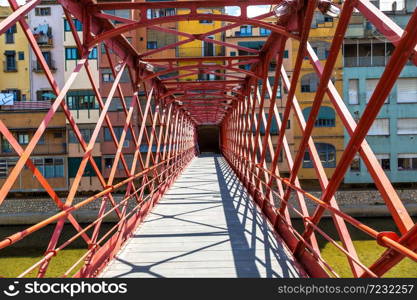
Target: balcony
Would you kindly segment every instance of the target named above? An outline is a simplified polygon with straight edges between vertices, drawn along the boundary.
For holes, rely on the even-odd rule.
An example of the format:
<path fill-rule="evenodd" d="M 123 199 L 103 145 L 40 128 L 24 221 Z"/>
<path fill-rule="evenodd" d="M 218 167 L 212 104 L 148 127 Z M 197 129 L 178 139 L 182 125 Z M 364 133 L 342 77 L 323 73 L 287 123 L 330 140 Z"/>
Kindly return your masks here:
<path fill-rule="evenodd" d="M 38 44 L 41 48 L 49 48 L 53 47 L 53 42 L 52 29 L 48 24 L 44 24 L 42 25 L 38 25 L 38 26 L 34 28 L 34 35 L 36 40 Z"/>
<path fill-rule="evenodd" d="M 67 152 L 67 144 L 65 143 L 50 143 L 40 144 L 38 143 L 35 148 L 32 154 L 39 155 L 60 154 L 66 154 Z M 16 156 L 17 154 L 15 150 L 10 146 L 7 144 L 3 144 L 2 147 L 1 152 L 2 156 Z M 26 146 L 27 145 L 21 145 L 24 150 Z"/>
<path fill-rule="evenodd" d="M 5 105 L 1 106 L 1 111 L 16 111 L 33 110 L 37 111 L 42 110 L 48 110 L 51 106 L 51 102 L 52 101 L 49 100 L 45 101 L 15 101 L 13 105 Z"/>
<path fill-rule="evenodd" d="M 35 61 L 32 61 L 32 70 L 37 73 L 43 73 L 44 71 L 40 64 L 39 64 L 37 60 L 33 60 Z M 47 60 L 47 63 L 51 71 L 54 72 L 56 71 L 56 65 L 54 60 Z"/>
<path fill-rule="evenodd" d="M 53 46 L 53 39 L 52 37 L 42 36 L 38 36 L 36 39 L 38 44 L 40 47 L 41 48 L 52 48 Z"/>
<path fill-rule="evenodd" d="M 344 57 L 344 67 L 382 67 L 387 65 L 391 56 L 361 56 L 357 57 Z M 406 65 L 412 65 L 412 61 L 408 61 Z"/>

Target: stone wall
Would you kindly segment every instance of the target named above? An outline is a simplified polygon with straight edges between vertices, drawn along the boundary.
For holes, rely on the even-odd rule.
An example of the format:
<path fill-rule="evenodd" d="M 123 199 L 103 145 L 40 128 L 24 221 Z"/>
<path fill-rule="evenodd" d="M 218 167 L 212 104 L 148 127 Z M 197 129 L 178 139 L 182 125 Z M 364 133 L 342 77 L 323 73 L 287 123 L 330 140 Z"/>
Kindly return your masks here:
<path fill-rule="evenodd" d="M 4 225 L 33 224 L 43 220 L 48 217 L 55 214 L 60 211 L 51 199 L 43 198 L 45 199 L 6 199 L 0 206 L 0 224 Z M 360 217 L 378 217 L 390 215 L 378 191 L 374 190 L 352 190 L 350 191 L 337 191 L 336 196 L 337 202 L 341 210 L 353 216 Z M 79 210 L 73 212 L 74 217 L 80 222 L 90 222 L 96 219 L 99 211 L 101 201 L 93 201 Z M 410 190 L 398 190 L 397 192 L 411 215 L 417 216 L 417 190 Z M 313 200 L 305 199 L 310 212 L 314 211 L 315 206 Z M 113 211 L 105 220 L 110 222 L 117 220 L 117 215 Z M 297 201 L 293 192 L 291 199 L 291 203 L 298 208 Z M 135 204 L 135 200 L 129 200 L 129 207 L 132 208 Z M 313 196 L 320 197 L 321 192 L 310 192 Z M 78 203 L 86 198 L 76 198 L 73 203 Z M 114 196 L 116 202 L 120 201 L 122 196 Z M 298 217 L 295 213 L 290 213 L 294 217 Z M 107 210 L 112 205 L 108 202 Z M 66 201 L 63 197 L 62 201 Z"/>

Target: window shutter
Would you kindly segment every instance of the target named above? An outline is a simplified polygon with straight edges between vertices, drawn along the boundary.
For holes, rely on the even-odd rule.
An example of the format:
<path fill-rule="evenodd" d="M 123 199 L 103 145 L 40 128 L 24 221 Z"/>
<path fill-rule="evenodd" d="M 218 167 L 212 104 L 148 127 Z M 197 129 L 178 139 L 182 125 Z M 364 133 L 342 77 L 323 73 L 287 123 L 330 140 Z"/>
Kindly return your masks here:
<path fill-rule="evenodd" d="M 349 82 L 349 104 L 359 104 L 358 92 L 359 80 L 357 79 L 350 79 Z"/>
<path fill-rule="evenodd" d="M 368 133 L 368 135 L 389 135 L 389 119 L 376 119 L 373 124 Z"/>
<path fill-rule="evenodd" d="M 406 103 L 417 102 L 417 78 L 400 78 L 398 81 L 398 91 L 397 102 L 400 103 Z"/>
<path fill-rule="evenodd" d="M 373 93 L 374 92 L 379 80 L 377 79 L 367 79 L 366 82 L 366 103 L 368 103 Z M 388 98 L 387 98 L 384 103 L 388 103 Z"/>
<path fill-rule="evenodd" d="M 397 122 L 397 133 L 400 134 L 417 134 L 417 118 L 405 118 L 403 119 L 398 119 Z"/>

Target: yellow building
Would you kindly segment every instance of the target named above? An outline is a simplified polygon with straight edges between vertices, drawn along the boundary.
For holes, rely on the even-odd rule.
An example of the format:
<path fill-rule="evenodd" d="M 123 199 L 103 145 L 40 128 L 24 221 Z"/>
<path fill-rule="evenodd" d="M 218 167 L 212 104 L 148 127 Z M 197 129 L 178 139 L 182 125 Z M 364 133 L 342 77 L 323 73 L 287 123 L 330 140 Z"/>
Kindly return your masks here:
<path fill-rule="evenodd" d="M 272 32 L 264 28 L 256 27 L 250 25 L 241 25 L 241 26 L 230 29 L 226 31 L 225 40 L 227 43 L 252 49 L 259 50 L 262 48 Z M 284 112 L 286 103 L 287 95 L 283 90 L 281 80 L 280 83 L 275 104 L 277 108 L 281 118 Z M 291 52 L 292 48 L 292 40 L 288 39 L 285 47 L 283 63 L 284 68 L 289 72 L 292 68 Z M 286 137 L 292 155 L 293 157 L 294 143 L 292 126 L 293 120 L 291 115 L 287 124 Z M 274 117 L 271 126 L 270 135 L 274 151 L 276 147 L 279 132 L 277 120 Z M 280 154 L 278 168 L 282 176 L 288 176 L 289 172 L 287 161 L 283 155 Z M 247 55 L 251 53 L 245 51 L 229 47 L 226 50 L 226 56 L 238 56 Z M 275 70 L 276 64 L 275 59 L 270 65 L 268 74 L 271 87 L 274 83 Z M 270 105 L 269 93 L 265 94 L 264 111 L 266 115 L 268 114 Z M 268 165 L 273 161 L 268 148 L 266 158 L 266 162 Z M 266 22 L 271 23 L 276 22 L 276 17 L 271 17 L 264 20 Z M 260 132 L 262 140 L 265 134 L 264 126 L 261 126 L 261 130 Z M 240 75 L 236 72 L 228 71 L 227 74 L 234 75 Z M 259 101 L 258 99 L 256 111 L 259 112 Z M 257 118 L 259 118 L 259 113 L 256 114 Z M 259 91 L 262 89 L 260 84 Z"/>
<path fill-rule="evenodd" d="M 344 143 L 343 137 L 344 133 L 342 123 L 328 97 L 325 94 L 320 111 L 315 123 L 315 127 L 312 135 L 322 162 L 328 177 L 332 176 L 335 168 L 341 157 L 343 151 Z M 336 28 L 338 20 L 323 15 L 319 12 L 316 12 L 310 33 L 309 41 L 321 62 L 324 65 L 328 55 L 330 47 Z M 302 65 L 302 70 L 300 75 L 300 79 L 297 84 L 296 95 L 299 102 L 305 118 L 307 119 L 313 103 L 319 80 L 309 60 L 305 59 Z M 340 50 L 332 77 L 332 81 L 341 95 L 343 91 L 342 75 L 343 76 L 342 54 Z M 312 179 L 317 178 L 309 155 L 307 152 L 304 157 L 302 168 L 299 174 L 299 179 Z M 298 125 L 294 124 L 294 131 L 295 153 L 297 153 L 302 136 L 301 131 Z M 294 40 L 292 58 L 294 66 L 298 51 L 299 43 Z"/>
<path fill-rule="evenodd" d="M 223 46 L 196 39 L 192 42 L 181 45 L 178 48 L 178 57 L 193 57 L 216 56 L 223 55 Z M 197 34 L 201 34 L 220 28 L 222 25 L 222 21 L 216 21 L 209 18 L 206 20 L 198 20 L 182 21 L 178 23 L 178 31 L 183 32 Z M 216 75 L 204 74 L 200 74 L 198 75 L 193 75 L 182 78 L 182 80 L 195 80 L 199 79 L 204 80 L 214 80 Z M 198 13 L 211 14 L 223 14 L 223 8 L 207 8 L 205 9 L 198 9 Z M 221 42 L 222 39 L 222 33 L 218 33 L 207 37 Z M 178 10 L 178 15 L 189 13 L 189 9 L 182 9 Z M 180 66 L 193 65 L 196 63 L 194 62 L 181 62 Z M 178 75 L 190 73 L 190 70 L 181 70 Z M 178 40 L 181 41 L 187 39 L 187 37 L 180 36 Z M 210 62 L 213 64 L 220 64 L 223 62 Z M 208 62 L 204 63 L 208 65 Z"/>
<path fill-rule="evenodd" d="M 29 49 L 29 44 L 20 25 L 16 24 L 0 36 L 0 52 L 2 56 L 3 66 L 0 71 L 1 76 L 0 85 L 0 91 L 14 94 L 14 101 L 25 101 L 30 100 L 30 88 Z M 0 7 L 0 21 L 2 21 L 11 14 L 11 9 L 8 7 Z"/>

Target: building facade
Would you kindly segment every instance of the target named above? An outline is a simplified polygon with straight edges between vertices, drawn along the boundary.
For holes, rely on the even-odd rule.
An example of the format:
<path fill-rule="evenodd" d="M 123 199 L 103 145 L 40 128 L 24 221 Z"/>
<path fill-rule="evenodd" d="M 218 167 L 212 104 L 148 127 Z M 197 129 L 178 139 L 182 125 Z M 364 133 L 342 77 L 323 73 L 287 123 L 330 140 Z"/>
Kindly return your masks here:
<path fill-rule="evenodd" d="M 257 50 L 261 49 L 267 40 L 271 32 L 266 29 L 249 25 L 243 25 L 226 31 L 225 41 L 235 45 Z M 287 95 L 284 91 L 281 80 L 280 80 L 277 93 L 276 105 L 281 119 L 285 108 Z M 286 70 L 292 70 L 291 60 L 292 52 L 291 41 L 287 41 L 283 55 L 284 56 L 283 65 Z M 292 156 L 294 149 L 293 124 L 292 114 L 287 124 L 286 136 Z M 275 150 L 279 133 L 277 119 L 273 117 L 271 125 L 270 135 L 274 150 Z M 285 156 L 281 154 L 279 157 L 278 169 L 285 177 L 289 171 Z M 238 49 L 227 47 L 226 50 L 226 56 L 239 56 L 251 54 L 251 53 Z M 268 73 L 270 86 L 272 87 L 274 83 L 275 71 L 276 63 L 273 61 L 270 66 Z M 265 96 L 264 109 L 265 115 L 267 118 L 270 106 L 270 96 L 268 91 Z M 271 163 L 271 157 L 268 150 L 265 161 L 266 160 L 267 164 Z M 265 134 L 265 128 L 261 125 L 261 138 L 263 138 Z M 276 21 L 276 17 L 272 17 L 264 21 L 271 22 Z M 238 75 L 234 72 L 228 70 L 227 74 L 234 75 Z M 259 96 L 262 86 L 259 85 Z M 256 115 L 257 119 L 260 117 L 258 112 Z M 259 112 L 258 106 L 255 111 Z M 246 68 L 250 65 L 242 66 Z"/>
<path fill-rule="evenodd" d="M 180 45 L 177 49 L 177 57 L 208 57 L 224 55 L 224 47 L 220 45 L 197 39 L 192 42 Z M 222 21 L 208 19 L 206 20 L 190 20 L 178 22 L 178 30 L 181 32 L 199 34 L 203 34 L 217 29 L 222 26 Z M 193 81 L 196 80 L 213 80 L 217 79 L 216 74 L 206 74 L 201 73 L 182 77 L 181 80 Z M 200 9 L 196 12 L 204 14 L 224 14 L 223 8 L 215 8 Z M 219 41 L 223 41 L 223 36 L 221 32 L 213 35 L 207 36 L 207 38 Z M 180 62 L 179 66 L 184 67 L 195 65 L 195 62 L 188 62 Z M 191 71 L 187 69 L 179 70 L 179 75 L 185 75 Z M 180 9 L 177 14 L 186 14 L 190 11 L 187 9 Z M 223 61 L 215 61 L 213 62 L 205 62 L 205 64 L 221 64 Z M 189 37 L 179 36 L 178 41 L 186 40 Z M 215 72 L 222 72 L 222 70 L 212 70 Z"/>
<path fill-rule="evenodd" d="M 3 68 L 0 69 L 2 79 L 0 82 L 0 91 L 3 93 L 13 94 L 13 101 L 27 101 L 31 99 L 30 90 L 30 68 L 29 45 L 21 27 L 17 24 L 15 24 L 0 37 L 0 52 L 3 56 Z M 8 7 L 0 7 L 0 21 L 4 20 L 11 13 L 11 9 Z"/>
<path fill-rule="evenodd" d="M 344 138 L 343 125 L 327 95 L 325 95 L 318 115 L 316 120 L 312 134 L 313 139 L 327 176 L 331 177 L 344 149 Z M 319 12 L 315 12 L 309 38 L 309 41 L 319 60 L 324 65 L 328 55 L 330 47 L 337 25 L 338 19 L 326 16 Z M 307 122 L 311 110 L 318 85 L 318 77 L 309 61 L 306 57 L 303 62 L 299 80 L 297 84 L 295 95 L 297 98 L 304 116 Z M 304 180 L 309 180 L 317 178 L 315 170 L 308 151 L 304 152 L 304 159 L 299 174 L 299 179 Z M 343 94 L 343 82 L 342 54 L 341 50 L 337 59 L 331 79 L 339 93 Z M 294 124 L 294 133 L 295 155 L 296 155 L 303 135 L 298 124 Z M 298 49 L 298 42 L 294 41 L 292 49 L 293 49 L 292 63 L 294 66 L 297 55 Z"/>
<path fill-rule="evenodd" d="M 31 139 L 51 106 L 51 102 L 55 97 L 51 90 L 49 83 L 46 79 L 43 71 L 38 63 L 20 26 L 16 24 L 7 31 L 0 42 L 0 47 L 5 56 L 2 72 L 2 79 L 0 85 L 2 93 L 13 95 L 13 102 L 0 106 L 0 119 L 9 129 L 19 144 L 24 149 Z M 59 110 L 54 116 L 36 146 L 31 156 L 32 161 L 56 191 L 67 191 L 67 163 L 66 159 L 67 151 L 65 124 L 65 115 Z M 60 46 L 62 54 L 62 45 L 59 41 L 61 34 L 53 25 L 58 23 L 58 18 L 62 18 L 62 11 L 54 1 L 43 1 L 36 8 L 28 14 L 28 23 L 31 28 L 48 64 L 53 72 L 57 71 L 55 58 L 59 58 Z M 6 138 L 2 135 L 0 154 L 0 184 L 2 184 L 16 163 L 19 157 Z M 13 192 L 39 192 L 44 190 L 29 168 L 25 167 L 19 175 L 11 190 Z M 1 18 L 7 17 L 12 11 L 7 7 L 0 7 Z M 62 83 L 62 78 L 57 76 L 58 83 Z"/>
<path fill-rule="evenodd" d="M 68 107 L 74 120 L 77 124 L 86 143 L 88 144 L 95 127 L 99 118 L 99 105 L 92 86 L 85 68 L 82 68 L 73 83 L 67 94 L 66 99 Z M 61 33 L 64 39 L 63 43 L 64 59 L 62 66 L 65 81 L 67 81 L 75 68 L 80 57 L 76 45 L 76 43 L 69 24 L 65 17 L 61 15 L 60 23 Z M 68 147 L 68 167 L 69 186 L 71 186 L 79 168 L 84 152 L 70 125 L 68 120 L 66 120 Z M 102 187 L 97 176 L 89 162 L 88 163 L 80 183 L 78 191 L 97 191 Z M 96 86 L 99 87 L 99 74 L 98 51 L 96 46 L 90 51 L 89 58 L 89 67 L 93 79 Z M 102 138 L 101 133 L 96 140 L 92 152 L 93 158 L 101 171 L 101 150 L 100 143 Z M 78 35 L 82 40 L 82 23 L 75 19 L 73 19 Z"/>
<path fill-rule="evenodd" d="M 393 183 L 412 182 L 417 182 L 417 151 L 416 147 L 417 131 L 417 67 L 409 63 L 405 67 L 381 110 L 366 139 L 370 145 L 385 172 Z M 357 121 L 363 116 L 363 112 L 394 50 L 394 46 L 380 35 L 376 29 L 367 22 L 360 14 L 352 16 L 344 44 L 344 90 L 343 97 L 348 108 Z M 409 18 L 416 6 L 416 0 L 396 1 L 396 6 L 392 6 L 393 1 L 371 1 L 381 9 L 400 26 L 404 28 Z M 345 177 L 345 183 L 364 184 L 373 182 L 362 160 L 357 155 Z M 345 145 L 349 142 L 350 137 L 345 130 Z"/>

